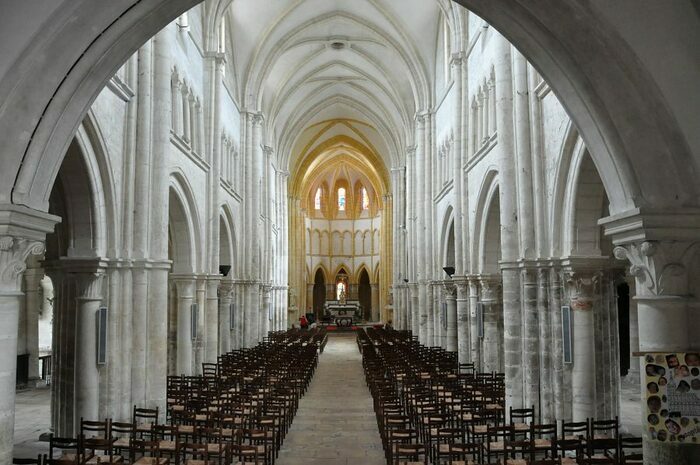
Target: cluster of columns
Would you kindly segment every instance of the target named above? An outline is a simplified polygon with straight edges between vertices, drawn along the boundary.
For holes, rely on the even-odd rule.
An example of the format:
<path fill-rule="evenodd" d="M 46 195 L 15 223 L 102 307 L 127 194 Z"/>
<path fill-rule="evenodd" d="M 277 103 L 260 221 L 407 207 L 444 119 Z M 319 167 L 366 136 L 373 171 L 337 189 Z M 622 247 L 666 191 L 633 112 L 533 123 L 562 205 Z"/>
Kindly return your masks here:
<path fill-rule="evenodd" d="M 620 245 L 614 257 L 548 257 L 550 246 L 546 243 L 545 218 L 542 186 L 541 141 L 530 120 L 536 113 L 530 90 L 530 69 L 525 58 L 502 37 L 496 37 L 494 71 L 488 90 L 489 111 L 476 109 L 477 121 L 466 121 L 466 68 L 462 68 L 460 54 L 453 56 L 455 106 L 455 157 L 463 163 L 454 162 L 455 274 L 449 282 L 437 281 L 440 271 L 433 234 L 434 204 L 429 182 L 432 134 L 430 113 L 417 113 L 414 146 L 407 149 L 406 166 L 393 168 L 394 196 L 406 200 L 395 204 L 394 285 L 394 324 L 399 329 L 411 329 L 423 344 L 441 346 L 458 354 L 459 362 L 474 362 L 479 370 L 505 372 L 507 404 L 516 408 L 534 405 L 542 421 L 613 417 L 619 414 L 620 367 L 617 286 L 625 280 L 625 266 L 632 264 L 630 288 L 630 351 L 698 351 L 698 344 L 686 325 L 690 314 L 687 268 L 698 246 L 678 231 L 677 243 L 667 237 L 640 243 L 634 237 L 650 237 L 649 231 L 631 231 L 642 223 L 639 212 L 603 220 L 612 241 Z M 469 236 L 467 176 L 464 172 L 464 152 L 470 149 L 463 136 L 468 125 L 482 139 L 485 128 L 498 128 L 498 177 L 500 217 L 500 269 L 497 274 L 481 275 Z M 649 463 L 694 463 L 697 447 L 655 443 L 645 432 L 645 453 L 652 457 Z M 628 381 L 640 385 L 639 357 L 633 356 Z M 669 221 L 681 231 L 696 220 L 681 215 Z M 562 328 L 568 315 L 571 328 L 570 339 L 564 339 Z M 572 360 L 564 360 L 564 345 L 571 343 Z"/>
<path fill-rule="evenodd" d="M 286 191 L 288 174 L 273 167 L 273 150 L 263 145 L 262 116 L 257 112 L 244 112 L 245 176 L 240 238 L 244 243 L 228 277 L 219 275 L 221 176 L 227 154 L 222 146 L 224 89 L 223 84 L 224 54 L 217 50 L 203 54 L 205 81 L 204 100 L 192 99 L 192 88 L 183 95 L 180 81 L 173 72 L 175 59 L 171 54 L 177 40 L 172 24 L 142 46 L 124 67 L 125 81 L 135 92 L 126 106 L 123 181 L 115 208 L 120 219 L 110 249 L 71 250 L 67 257 L 53 246 L 43 259 L 44 240 L 62 219 L 11 204 L 0 206 L 0 337 L 0 388 L 5 394 L 0 402 L 0 463 L 9 463 L 13 444 L 15 374 L 20 308 L 37 307 L 38 283 L 46 273 L 55 287 L 53 336 L 52 433 L 62 436 L 73 436 L 80 418 L 129 419 L 133 405 L 160 407 L 164 412 L 167 374 L 199 374 L 202 362 L 216 362 L 219 353 L 257 344 L 268 331 L 287 328 L 286 259 L 278 268 L 273 260 L 287 248 L 286 203 L 277 204 L 274 199 Z M 205 258 L 199 269 L 174 273 L 169 256 L 169 181 L 172 136 L 184 141 L 210 164 L 206 177 L 206 211 L 204 217 Z M 107 307 L 107 361 L 97 364 L 97 309 Z M 38 349 L 30 352 L 31 376 L 38 377 Z M 38 253 L 30 271 L 25 274 L 27 257 Z M 27 331 L 31 348 L 36 346 L 36 331 Z M 35 329 L 36 324 L 27 321 L 22 324 Z M 22 279 L 28 292 L 23 294 Z M 79 227 L 69 223 L 67 229 Z"/>

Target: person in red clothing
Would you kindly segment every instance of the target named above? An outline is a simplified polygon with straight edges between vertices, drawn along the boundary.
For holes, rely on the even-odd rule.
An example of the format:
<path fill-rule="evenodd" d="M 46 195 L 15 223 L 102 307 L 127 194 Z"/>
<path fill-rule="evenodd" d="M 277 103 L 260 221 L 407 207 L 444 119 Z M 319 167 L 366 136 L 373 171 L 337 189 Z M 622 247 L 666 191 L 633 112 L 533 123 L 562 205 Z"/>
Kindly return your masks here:
<path fill-rule="evenodd" d="M 302 329 L 307 329 L 309 325 L 309 323 L 305 315 L 302 315 L 300 318 L 300 325 Z"/>

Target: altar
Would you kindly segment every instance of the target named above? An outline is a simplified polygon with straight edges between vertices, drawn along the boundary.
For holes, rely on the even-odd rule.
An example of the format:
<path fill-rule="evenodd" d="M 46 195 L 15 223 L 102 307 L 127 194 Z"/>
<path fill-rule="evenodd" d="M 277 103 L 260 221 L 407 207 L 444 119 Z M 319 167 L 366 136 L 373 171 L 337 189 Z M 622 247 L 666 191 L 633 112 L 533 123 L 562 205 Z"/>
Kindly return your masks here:
<path fill-rule="evenodd" d="M 334 322 L 339 326 L 350 326 L 362 319 L 362 308 L 359 301 L 353 301 L 349 300 L 344 302 L 337 301 L 326 301 L 324 305 L 324 311 L 326 315 L 330 315 Z"/>

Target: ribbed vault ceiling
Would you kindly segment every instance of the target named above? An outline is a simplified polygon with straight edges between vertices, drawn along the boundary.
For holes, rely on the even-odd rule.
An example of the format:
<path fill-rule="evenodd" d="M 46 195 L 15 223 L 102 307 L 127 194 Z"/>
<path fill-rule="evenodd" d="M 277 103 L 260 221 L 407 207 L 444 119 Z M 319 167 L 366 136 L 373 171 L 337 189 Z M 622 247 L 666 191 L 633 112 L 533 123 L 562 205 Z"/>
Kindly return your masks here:
<path fill-rule="evenodd" d="M 410 140 L 415 112 L 430 108 L 433 102 L 431 77 L 435 64 L 438 24 L 442 13 L 450 18 L 452 7 L 450 0 L 234 0 L 226 13 L 229 32 L 235 86 L 244 109 L 263 111 L 269 143 L 276 147 L 280 165 L 292 169 L 311 140 L 324 133 L 315 143 L 323 143 L 323 137 L 334 137 L 341 130 L 366 145 L 371 145 L 387 167 L 398 164 Z M 333 130 L 321 129 L 326 121 L 353 121 L 353 123 Z"/>

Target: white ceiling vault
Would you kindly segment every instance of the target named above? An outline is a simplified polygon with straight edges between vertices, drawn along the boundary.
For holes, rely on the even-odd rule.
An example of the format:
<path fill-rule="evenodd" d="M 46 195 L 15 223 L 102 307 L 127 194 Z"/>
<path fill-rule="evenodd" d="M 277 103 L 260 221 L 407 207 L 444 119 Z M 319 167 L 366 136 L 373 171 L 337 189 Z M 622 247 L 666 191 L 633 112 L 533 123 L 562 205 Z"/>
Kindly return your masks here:
<path fill-rule="evenodd" d="M 292 169 L 304 155 L 301 150 L 335 135 L 324 123 L 336 121 L 345 132 L 351 127 L 357 140 L 373 148 L 387 167 L 400 166 L 407 146 L 411 144 L 415 113 L 431 109 L 435 100 L 433 82 L 440 20 L 445 17 L 451 24 L 454 10 L 463 8 L 447 0 L 231 0 L 225 14 L 229 68 L 229 85 L 234 88 L 242 108 L 262 112 L 265 117 L 267 142 L 277 150 L 278 166 Z M 320 138 L 313 128 L 326 127 L 324 136 Z M 351 126 L 342 126 L 342 121 L 351 121 Z"/>

